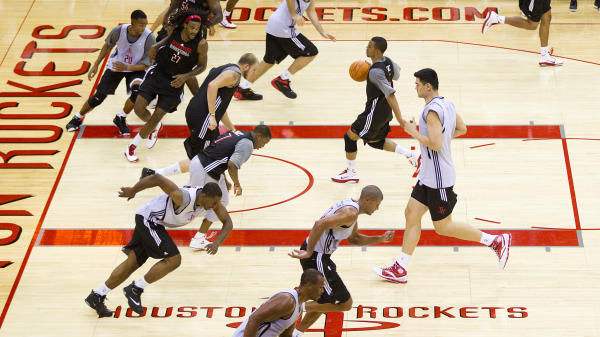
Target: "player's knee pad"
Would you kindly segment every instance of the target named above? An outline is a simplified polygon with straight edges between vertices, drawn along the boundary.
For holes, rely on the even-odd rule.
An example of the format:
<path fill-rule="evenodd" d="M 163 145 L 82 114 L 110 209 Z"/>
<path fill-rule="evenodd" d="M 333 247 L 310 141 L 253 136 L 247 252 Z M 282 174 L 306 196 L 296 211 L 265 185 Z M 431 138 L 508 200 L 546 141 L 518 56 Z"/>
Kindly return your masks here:
<path fill-rule="evenodd" d="M 98 92 L 88 99 L 88 103 L 91 108 L 94 108 L 98 106 L 106 99 L 107 95 L 106 94 L 98 93 Z"/>
<path fill-rule="evenodd" d="M 356 140 L 352 140 L 348 135 L 349 134 L 345 134 L 344 137 L 345 147 L 345 151 L 349 153 L 357 152 L 357 142 Z"/>
<path fill-rule="evenodd" d="M 319 53 L 318 48 L 314 45 L 309 45 L 311 46 L 307 46 L 307 48 L 306 52 L 307 56 L 311 57 L 315 56 Z"/>
<path fill-rule="evenodd" d="M 385 140 L 380 140 L 382 141 L 373 142 L 369 142 L 368 145 L 376 149 L 383 150 L 384 144 L 385 144 Z"/>
<path fill-rule="evenodd" d="M 133 103 L 135 104 L 139 92 L 141 81 L 137 82 L 136 80 L 136 82 L 132 82 L 132 83 L 130 86 L 130 95 L 129 100 Z"/>

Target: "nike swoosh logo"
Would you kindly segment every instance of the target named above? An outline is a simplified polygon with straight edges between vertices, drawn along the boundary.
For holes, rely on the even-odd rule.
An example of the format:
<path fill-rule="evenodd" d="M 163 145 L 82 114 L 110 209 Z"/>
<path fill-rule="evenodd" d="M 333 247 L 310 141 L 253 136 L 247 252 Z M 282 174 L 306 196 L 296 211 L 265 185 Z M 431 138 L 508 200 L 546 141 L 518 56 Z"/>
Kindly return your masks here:
<path fill-rule="evenodd" d="M 135 304 L 139 306 L 142 305 L 140 303 L 134 300 L 130 297 L 127 298 Z"/>

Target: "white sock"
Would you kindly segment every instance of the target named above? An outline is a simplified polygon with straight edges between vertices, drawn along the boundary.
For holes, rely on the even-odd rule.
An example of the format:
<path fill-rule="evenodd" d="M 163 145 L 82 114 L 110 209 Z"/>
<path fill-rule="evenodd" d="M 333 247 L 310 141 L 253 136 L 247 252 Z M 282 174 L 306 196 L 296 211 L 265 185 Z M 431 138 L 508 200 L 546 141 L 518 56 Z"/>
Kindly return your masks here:
<path fill-rule="evenodd" d="M 292 74 L 287 70 L 285 70 L 285 71 L 281 73 L 280 78 L 284 80 L 291 80 Z"/>
<path fill-rule="evenodd" d="M 84 117 L 78 112 L 77 112 L 73 115 L 79 119 L 81 119 Z"/>
<path fill-rule="evenodd" d="M 142 277 L 134 281 L 134 285 L 142 289 L 149 285 L 148 284 L 144 277 Z"/>
<path fill-rule="evenodd" d="M 179 163 L 175 163 L 175 164 L 162 168 L 156 170 L 156 173 L 160 174 L 164 176 L 168 176 L 178 174 L 182 173 L 181 172 L 181 171 Z"/>
<path fill-rule="evenodd" d="M 93 289 L 93 292 L 97 294 L 102 296 L 106 296 L 110 291 L 111 289 L 107 287 L 105 283 L 103 281 L 97 288 Z"/>
<path fill-rule="evenodd" d="M 500 15 L 498 15 L 498 20 L 500 24 L 505 24 L 505 18 L 507 17 Z"/>
<path fill-rule="evenodd" d="M 484 232 L 482 232 L 480 243 L 484 245 L 489 246 L 492 244 L 496 237 L 496 235 L 489 234 Z"/>
<path fill-rule="evenodd" d="M 136 147 L 139 146 L 140 143 L 142 139 L 139 133 L 132 139 L 131 144 L 135 145 Z"/>
<path fill-rule="evenodd" d="M 115 114 L 119 117 L 125 117 L 128 115 L 122 110 L 120 111 L 119 111 Z"/>
<path fill-rule="evenodd" d="M 550 48 L 546 46 L 547 47 L 541 47 L 540 50 L 541 56 L 545 56 L 549 54 L 549 50 Z"/>
<path fill-rule="evenodd" d="M 356 160 L 347 160 L 348 165 L 348 169 L 352 171 L 356 171 Z"/>
<path fill-rule="evenodd" d="M 241 78 L 239 86 L 242 89 L 246 89 L 250 88 L 250 82 L 244 78 Z"/>
<path fill-rule="evenodd" d="M 397 263 L 401 265 L 404 269 L 406 269 L 410 261 L 411 257 L 411 255 L 409 255 L 403 252 L 402 251 L 396 260 Z"/>
<path fill-rule="evenodd" d="M 231 12 L 229 12 L 226 10 L 223 11 L 223 16 L 225 17 L 229 17 L 227 16 L 231 15 Z"/>
<path fill-rule="evenodd" d="M 410 150 L 407 149 L 397 144 L 395 149 L 395 153 L 403 155 L 407 157 L 411 153 Z"/>

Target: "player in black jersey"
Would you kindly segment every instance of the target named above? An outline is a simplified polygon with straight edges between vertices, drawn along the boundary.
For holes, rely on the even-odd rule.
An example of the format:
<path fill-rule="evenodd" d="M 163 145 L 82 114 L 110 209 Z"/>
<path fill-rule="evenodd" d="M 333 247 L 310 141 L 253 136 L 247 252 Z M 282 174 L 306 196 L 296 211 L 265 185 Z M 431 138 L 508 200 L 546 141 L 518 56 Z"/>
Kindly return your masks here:
<path fill-rule="evenodd" d="M 349 166 L 339 174 L 331 178 L 334 182 L 343 183 L 360 181 L 356 170 L 355 161 L 357 154 L 357 140 L 361 139 L 370 146 L 377 149 L 398 153 L 407 157 L 415 167 L 417 161 L 416 154 L 404 148 L 387 138 L 390 128 L 389 124 L 392 119 L 392 111 L 398 122 L 402 125 L 401 111 L 395 96 L 395 90 L 393 86 L 393 80 L 398 80 L 400 73 L 400 67 L 390 59 L 384 56 L 387 46 L 387 41 L 382 37 L 373 37 L 369 42 L 365 53 L 372 61 L 368 76 L 366 89 L 367 101 L 365 105 L 365 109 L 357 118 L 344 136 L 346 156 Z"/>
<path fill-rule="evenodd" d="M 134 109 L 137 115 L 146 122 L 144 126 L 132 141 L 124 153 L 126 158 L 131 162 L 136 162 L 138 159 L 135 152 L 142 138 L 148 138 L 147 147 L 152 148 L 156 142 L 161 120 L 166 113 L 174 112 L 181 101 L 181 96 L 183 89 L 183 84 L 189 79 L 203 72 L 206 68 L 208 46 L 206 40 L 199 35 L 201 27 L 201 18 L 196 15 L 191 15 L 187 12 L 181 12 L 175 20 L 177 29 L 167 38 L 153 46 L 150 54 L 156 58 L 155 64 L 149 68 L 140 87 L 138 96 L 136 100 Z M 156 108 L 152 116 L 146 108 L 149 102 L 158 96 Z"/>

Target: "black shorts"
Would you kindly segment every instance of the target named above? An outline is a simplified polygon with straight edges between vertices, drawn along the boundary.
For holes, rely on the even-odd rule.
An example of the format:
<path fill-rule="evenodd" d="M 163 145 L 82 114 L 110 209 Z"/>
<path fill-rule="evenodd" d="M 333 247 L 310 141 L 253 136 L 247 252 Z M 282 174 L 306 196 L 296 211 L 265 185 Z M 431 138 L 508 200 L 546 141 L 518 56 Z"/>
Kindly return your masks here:
<path fill-rule="evenodd" d="M 325 290 L 317 302 L 322 304 L 327 303 L 337 304 L 345 302 L 351 298 L 351 296 L 345 285 L 336 270 L 336 265 L 331 259 L 331 255 L 314 252 L 311 258 L 299 260 L 304 271 L 311 268 L 319 271 L 324 275 L 326 280 L 325 285 Z M 306 250 L 306 240 L 299 249 Z"/>
<path fill-rule="evenodd" d="M 316 46 L 302 34 L 298 34 L 295 38 L 285 38 L 277 37 L 267 33 L 266 36 L 266 51 L 263 60 L 267 63 L 272 64 L 279 63 L 287 57 L 288 55 L 295 59 L 299 57 L 306 57 L 318 55 L 318 50 Z"/>
<path fill-rule="evenodd" d="M 143 265 L 149 257 L 156 259 L 162 259 L 180 254 L 179 250 L 170 236 L 164 226 L 149 222 L 147 227 L 143 215 L 136 214 L 135 219 L 136 224 L 132 238 L 128 244 L 121 249 L 127 254 L 130 251 L 134 251 L 139 266 Z"/>
<path fill-rule="evenodd" d="M 208 112 L 198 112 L 191 103 L 186 110 L 186 120 L 190 134 L 190 136 L 184 140 L 184 147 L 190 160 L 203 150 L 215 139 L 219 136 L 219 129 L 217 128 L 213 130 L 208 129 L 208 125 L 207 120 L 208 116 Z"/>
<path fill-rule="evenodd" d="M 384 98 L 380 98 L 375 104 L 368 104 L 364 112 L 360 114 L 351 126 L 351 130 L 367 143 L 384 141 L 390 131 L 389 123 L 392 121 L 392 112 Z M 386 102 L 381 102 L 383 100 Z"/>
<path fill-rule="evenodd" d="M 169 113 L 176 111 L 178 105 L 180 104 L 183 91 L 183 86 L 178 88 L 172 87 L 170 83 L 173 79 L 172 77 L 159 71 L 155 67 L 151 67 L 146 73 L 139 89 L 139 95 L 145 98 L 148 103 L 158 96 L 157 105 L 155 106 Z"/>
<path fill-rule="evenodd" d="M 412 190 L 411 197 L 428 207 L 432 221 L 437 221 L 441 220 L 451 215 L 457 201 L 457 196 L 454 192 L 452 187 L 437 189 L 425 186 L 419 180 Z"/>
<path fill-rule="evenodd" d="M 551 10 L 551 0 L 519 0 L 519 8 L 528 19 L 535 22 L 539 22 L 542 16 L 547 12 Z"/>
<path fill-rule="evenodd" d="M 114 94 L 116 89 L 124 77 L 126 80 L 126 89 L 128 93 L 130 90 L 130 85 L 134 78 L 142 78 L 145 73 L 144 71 L 126 72 L 116 72 L 111 70 L 107 68 L 101 78 L 96 91 L 98 94 L 109 95 Z"/>

